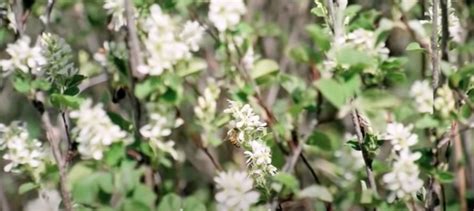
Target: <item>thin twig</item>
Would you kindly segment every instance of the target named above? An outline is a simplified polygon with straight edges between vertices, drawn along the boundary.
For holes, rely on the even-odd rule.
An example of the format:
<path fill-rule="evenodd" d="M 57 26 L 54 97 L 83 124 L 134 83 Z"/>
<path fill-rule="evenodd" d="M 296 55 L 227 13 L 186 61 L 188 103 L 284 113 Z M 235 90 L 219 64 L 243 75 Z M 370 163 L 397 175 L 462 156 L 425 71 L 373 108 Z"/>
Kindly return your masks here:
<path fill-rule="evenodd" d="M 47 4 L 46 13 L 46 26 L 50 26 L 49 25 L 51 21 L 51 16 L 52 10 L 54 6 L 56 1 L 54 0 L 48 0 Z"/>
<path fill-rule="evenodd" d="M 374 194 L 377 194 L 377 189 L 374 175 L 372 169 L 372 160 L 369 156 L 366 150 L 364 150 L 364 137 L 362 131 L 361 125 L 359 119 L 358 111 L 354 108 L 353 107 L 352 114 L 352 119 L 355 129 L 359 146 L 361 150 L 364 159 L 366 172 L 368 181 L 369 188 L 371 188 Z"/>
<path fill-rule="evenodd" d="M 201 147 L 201 148 L 206 155 L 210 160 L 214 166 L 218 171 L 223 171 L 223 169 L 217 161 L 212 155 L 209 151 L 207 147 Z"/>

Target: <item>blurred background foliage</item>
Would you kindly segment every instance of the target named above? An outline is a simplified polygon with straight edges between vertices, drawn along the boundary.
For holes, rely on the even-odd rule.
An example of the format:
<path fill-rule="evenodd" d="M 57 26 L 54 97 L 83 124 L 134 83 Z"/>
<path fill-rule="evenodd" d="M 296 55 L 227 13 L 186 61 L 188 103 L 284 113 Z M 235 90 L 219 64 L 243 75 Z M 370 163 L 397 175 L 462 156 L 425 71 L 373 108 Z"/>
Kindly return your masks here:
<path fill-rule="evenodd" d="M 297 198 L 284 205 L 289 209 L 297 210 L 314 206 L 314 210 L 324 209 L 324 201 L 333 201 L 337 206 L 336 210 L 363 210 L 361 204 L 376 203 L 364 197 L 362 181 L 365 175 L 359 154 L 347 144 L 346 132 L 354 133 L 350 117 L 340 118 L 340 114 L 349 98 L 358 92 L 361 105 L 376 131 L 385 131 L 387 109 L 400 121 L 416 122 L 416 128 L 422 130 L 430 124 L 430 119 L 418 119 L 407 95 L 409 87 L 415 80 L 426 77 L 425 59 L 422 52 L 414 46 L 412 50 L 406 50 L 413 39 L 409 31 L 397 26 L 381 32 L 379 36 L 390 50 L 390 58 L 378 64 L 379 71 L 375 74 L 363 74 L 353 81 L 349 76 L 322 84 L 313 85 L 314 79 L 322 77 L 314 72 L 314 66 L 322 62 L 330 45 L 330 39 L 322 26 L 324 19 L 315 15 L 314 2 L 309 0 L 252 0 L 246 2 L 247 11 L 236 33 L 250 35 L 250 39 L 263 60 L 259 60 L 252 74 L 278 121 L 272 129 L 277 136 L 286 139 L 291 139 L 291 131 L 302 129 L 310 134 L 304 149 L 310 162 L 326 187 L 313 186 L 304 193 L 294 191 L 315 184 L 309 172 L 300 162 L 296 167 L 294 176 L 282 173 L 275 177 L 275 182 L 288 188 L 282 194 L 282 198 Z M 122 146 L 112 146 L 105 156 L 106 165 L 92 167 L 86 162 L 74 165 L 69 173 L 73 199 L 85 204 L 99 204 L 110 199 L 110 193 L 117 192 L 127 193 L 130 200 L 123 205 L 123 210 L 148 210 L 142 207 L 158 199 L 158 210 L 173 210 L 182 203 L 191 210 L 204 209 L 212 204 L 214 188 L 212 178 L 216 171 L 203 152 L 196 150 L 195 140 L 188 134 L 201 132 L 203 126 L 193 119 L 192 109 L 209 76 L 222 77 L 221 66 L 211 55 L 223 55 L 223 47 L 207 36 L 196 56 L 200 58 L 179 69 L 178 74 L 169 74 L 159 78 L 147 78 L 138 83 L 135 92 L 139 99 L 152 99 L 163 104 L 179 107 L 179 116 L 185 120 L 188 128 L 176 130 L 172 136 L 181 151 L 186 155 L 183 161 L 162 158 L 157 163 L 160 180 L 157 190 L 151 190 L 141 183 L 145 169 L 137 170 L 135 163 L 127 159 Z M 109 47 L 116 58 L 126 58 L 123 32 L 113 33 L 107 29 L 109 18 L 103 8 L 103 0 L 57 0 L 52 13 L 49 31 L 62 36 L 73 49 L 75 62 L 81 74 L 100 82 L 87 88 L 83 93 L 105 104 L 106 110 L 121 114 L 129 119 L 130 104 L 122 102 L 112 103 L 119 90 L 127 85 L 126 77 L 121 75 L 120 64 L 115 63 L 113 67 L 103 67 L 93 57 L 102 51 L 104 41 L 116 41 L 114 45 Z M 21 94 L 17 93 L 9 80 L 2 79 L 0 98 L 0 122 L 8 123 L 14 120 L 27 121 L 30 133 L 35 137 L 42 137 L 40 117 L 29 100 Z M 354 17 L 347 30 L 362 28 L 372 30 L 383 28 L 383 19 L 393 19 L 394 1 L 352 0 L 349 4 Z M 188 19 L 207 16 L 208 3 L 204 1 L 182 0 L 133 0 L 139 13 L 146 13 L 150 5 L 157 3 L 167 12 Z M 0 177 L 12 210 L 21 210 L 22 205 L 38 195 L 33 191 L 20 194 L 17 188 L 28 180 L 20 175 L 7 174 L 2 171 Z M 213 153 L 220 161 L 239 160 L 241 165 L 245 165 L 242 157 L 230 144 L 221 144 L 225 139 L 225 130 L 219 129 L 207 135 Z M 39 18 L 45 13 L 47 0 L 23 0 L 25 9 L 30 10 L 25 33 L 35 38 L 45 28 Z M 242 99 L 246 102 L 254 90 L 244 84 L 225 91 L 218 100 L 218 112 L 227 106 L 226 98 Z M 378 62 L 353 52 L 346 52 L 335 57 L 348 64 L 363 63 L 368 66 Z M 14 40 L 14 34 L 3 26 L 0 30 L 0 57 L 4 58 L 6 45 Z M 383 145 L 374 164 L 374 171 L 381 174 L 390 170 L 383 158 L 389 153 Z M 451 185 L 445 189 L 448 210 L 459 210 L 455 187 Z M 276 144 L 272 144 L 273 164 L 280 169 L 285 164 L 285 155 Z M 426 2 L 421 0 L 410 13 L 410 17 L 423 19 Z M 455 47 L 472 56 L 474 42 L 469 38 L 465 45 Z M 406 209 L 404 204 L 391 205 L 379 203 L 380 210 L 395 210 Z M 466 159 L 469 168 L 468 185 L 474 187 L 472 157 Z M 316 130 L 310 130 L 310 119 L 317 115 L 321 118 Z M 462 15 L 473 18 L 474 7 L 462 8 Z M 447 184 L 453 184 L 453 175 L 447 172 L 444 178 Z M 227 120 L 223 117 L 212 124 L 222 127 Z M 468 195 L 471 208 L 474 199 L 473 187 Z M 101 82 L 101 76 L 104 72 L 109 79 L 107 83 Z M 326 98 L 323 103 L 317 105 L 320 93 Z M 466 151 L 474 151 L 472 144 L 466 144 Z M 320 200 L 307 200 L 305 194 Z M 53 169 L 50 177 L 58 177 Z M 293 196 L 297 192 L 301 195 L 301 199 Z M 94 168 L 101 169 L 98 173 Z"/>

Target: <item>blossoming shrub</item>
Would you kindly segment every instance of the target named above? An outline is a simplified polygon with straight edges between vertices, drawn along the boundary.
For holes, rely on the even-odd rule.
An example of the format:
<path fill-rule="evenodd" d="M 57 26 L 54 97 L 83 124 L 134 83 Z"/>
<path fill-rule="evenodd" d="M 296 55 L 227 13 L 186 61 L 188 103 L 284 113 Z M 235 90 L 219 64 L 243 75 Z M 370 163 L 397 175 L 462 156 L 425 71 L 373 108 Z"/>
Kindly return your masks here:
<path fill-rule="evenodd" d="M 471 60 L 473 3 L 469 1 L 429 0 L 362 1 L 330 0 L 274 1 L 215 0 L 205 1 L 175 0 L 107 0 L 93 1 L 47 0 L 1 2 L 0 55 L 0 151 L 1 155 L 0 210 L 351 210 L 473 210 L 474 148 L 470 142 L 474 104 L 474 69 Z"/>

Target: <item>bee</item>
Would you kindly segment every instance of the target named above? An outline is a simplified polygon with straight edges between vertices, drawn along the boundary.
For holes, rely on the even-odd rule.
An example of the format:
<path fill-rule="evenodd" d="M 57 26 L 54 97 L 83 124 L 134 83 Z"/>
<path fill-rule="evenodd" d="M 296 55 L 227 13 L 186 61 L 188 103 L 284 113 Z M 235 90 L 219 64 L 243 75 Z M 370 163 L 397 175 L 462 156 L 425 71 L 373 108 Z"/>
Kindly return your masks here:
<path fill-rule="evenodd" d="M 236 128 L 232 128 L 232 129 L 228 131 L 226 139 L 227 140 L 236 147 L 239 148 L 240 148 L 240 145 L 238 139 L 239 130 Z"/>

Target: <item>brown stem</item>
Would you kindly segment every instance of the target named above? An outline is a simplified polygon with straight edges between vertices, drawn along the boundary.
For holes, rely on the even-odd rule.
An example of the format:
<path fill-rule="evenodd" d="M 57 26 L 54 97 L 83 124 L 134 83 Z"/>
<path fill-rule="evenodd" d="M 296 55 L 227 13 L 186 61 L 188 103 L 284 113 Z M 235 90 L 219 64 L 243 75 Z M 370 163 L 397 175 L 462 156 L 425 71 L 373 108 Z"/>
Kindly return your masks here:
<path fill-rule="evenodd" d="M 372 190 L 374 194 L 377 194 L 377 189 L 374 175 L 372 169 L 372 158 L 369 157 L 368 153 L 364 148 L 364 138 L 359 118 L 358 111 L 354 108 L 352 111 L 352 119 L 355 129 L 359 146 L 361 150 L 364 159 L 366 172 L 368 181 L 368 185 Z"/>
<path fill-rule="evenodd" d="M 134 19 L 134 6 L 132 0 L 125 0 L 125 13 L 127 24 L 127 43 L 129 62 L 128 74 L 129 90 L 129 95 L 133 109 L 132 111 L 135 134 L 137 138 L 141 137 L 139 130 L 140 126 L 140 121 L 141 107 L 140 103 L 138 99 L 135 95 L 135 84 L 134 74 L 139 74 L 137 69 L 141 62 L 141 56 L 139 42 L 138 38 L 137 31 Z"/>
<path fill-rule="evenodd" d="M 436 97 L 436 92 L 439 86 L 440 80 L 440 62 L 439 55 L 438 36 L 438 32 L 439 24 L 438 15 L 439 17 L 438 7 L 440 4 L 439 0 L 432 0 L 432 14 L 431 19 L 432 23 L 431 44 L 431 51 L 432 75 L 433 101 Z M 436 207 L 435 203 L 436 195 L 438 196 L 441 194 L 437 194 L 436 186 L 441 185 L 436 182 L 435 177 L 431 177 L 430 179 L 428 191 L 428 197 L 427 202 L 428 210 L 432 210 Z M 435 144 L 432 149 L 434 157 L 434 165 L 437 166 L 439 165 L 438 151 L 437 146 L 438 143 L 433 143 Z M 435 142 L 439 142 L 437 138 L 434 138 L 438 141 Z M 433 106 L 433 110 L 435 110 L 434 105 Z"/>
<path fill-rule="evenodd" d="M 456 179 L 458 188 L 458 192 L 461 208 L 462 211 L 467 211 L 466 190 L 466 179 L 465 170 L 463 162 L 463 155 L 462 142 L 459 133 L 458 128 L 458 124 L 454 121 L 452 127 L 452 132 L 454 137 L 453 144 L 454 142 L 455 163 L 456 175 Z"/>
<path fill-rule="evenodd" d="M 218 171 L 223 171 L 223 169 L 217 161 L 212 155 L 209 151 L 207 147 L 201 147 L 201 148 L 206 155 L 210 160 L 214 166 Z"/>
<path fill-rule="evenodd" d="M 51 123 L 48 112 L 44 111 L 41 117 L 42 124 L 46 132 L 47 139 L 51 147 L 51 149 L 59 170 L 60 182 L 60 190 L 62 198 L 63 203 L 66 211 L 73 211 L 72 205 L 72 201 L 70 193 L 67 189 L 66 184 L 67 186 L 67 164 L 61 152 L 60 147 L 60 139 L 58 135 L 54 132 L 54 128 Z"/>

